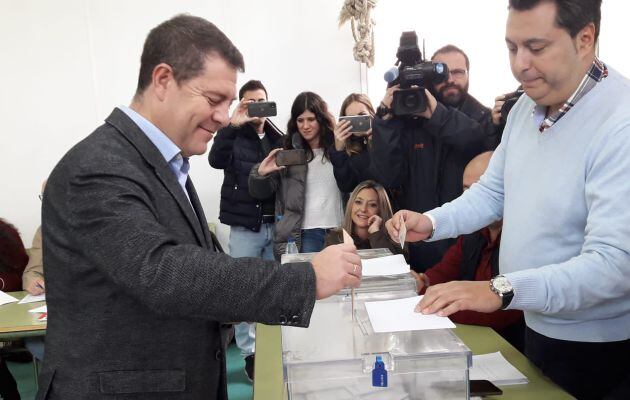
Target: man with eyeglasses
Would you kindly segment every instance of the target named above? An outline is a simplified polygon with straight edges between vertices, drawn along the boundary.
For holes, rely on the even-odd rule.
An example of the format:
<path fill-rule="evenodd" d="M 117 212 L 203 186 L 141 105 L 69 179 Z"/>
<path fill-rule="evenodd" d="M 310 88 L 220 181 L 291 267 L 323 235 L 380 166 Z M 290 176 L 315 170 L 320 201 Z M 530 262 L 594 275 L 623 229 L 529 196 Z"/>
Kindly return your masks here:
<path fill-rule="evenodd" d="M 430 59 L 436 62 L 446 63 L 450 74 L 446 81 L 426 89 L 427 107 L 421 114 L 410 116 L 395 116 L 391 110 L 393 94 L 399 87 L 390 87 L 379 107 L 373 125 L 372 171 L 379 181 L 394 192 L 397 206 L 420 212 L 426 211 L 459 197 L 462 192 L 461 183 L 464 169 L 468 162 L 480 153 L 496 148 L 498 142 L 491 116 L 491 110 L 485 107 L 468 93 L 470 63 L 465 53 L 457 47 L 449 44 L 437 50 Z M 419 273 L 439 262 L 446 251 L 454 242 L 450 240 L 430 243 L 414 243 L 410 248 L 411 267 Z"/>

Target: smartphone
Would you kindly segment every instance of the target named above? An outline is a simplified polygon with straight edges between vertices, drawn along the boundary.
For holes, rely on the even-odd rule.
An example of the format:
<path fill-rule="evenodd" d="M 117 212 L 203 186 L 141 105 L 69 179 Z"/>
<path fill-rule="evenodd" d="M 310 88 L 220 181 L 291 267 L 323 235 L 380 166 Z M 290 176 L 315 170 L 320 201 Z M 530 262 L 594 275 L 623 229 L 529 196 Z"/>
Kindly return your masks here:
<path fill-rule="evenodd" d="M 503 395 L 503 391 L 491 382 L 487 380 L 470 380 L 470 397 L 477 396 Z"/>
<path fill-rule="evenodd" d="M 358 136 L 365 133 L 371 129 L 371 116 L 367 115 L 357 115 L 355 116 L 345 116 L 339 117 L 340 121 L 345 120 L 349 121 L 351 125 L 350 132 L 354 134 L 358 134 Z"/>
<path fill-rule="evenodd" d="M 281 166 L 303 165 L 307 164 L 306 154 L 303 149 L 294 149 L 290 150 L 283 150 L 279 151 L 276 155 L 276 165 Z"/>
<path fill-rule="evenodd" d="M 276 103 L 271 101 L 265 102 L 255 102 L 247 103 L 247 112 L 250 117 L 265 117 L 276 116 L 277 112 Z"/>

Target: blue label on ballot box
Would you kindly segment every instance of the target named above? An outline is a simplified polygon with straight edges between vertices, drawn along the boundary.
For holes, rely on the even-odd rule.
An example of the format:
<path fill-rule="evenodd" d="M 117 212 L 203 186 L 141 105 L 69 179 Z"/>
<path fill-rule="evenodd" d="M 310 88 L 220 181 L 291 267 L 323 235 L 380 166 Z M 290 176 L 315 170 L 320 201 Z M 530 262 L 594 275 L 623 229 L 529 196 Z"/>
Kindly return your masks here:
<path fill-rule="evenodd" d="M 387 372 L 384 364 L 382 360 L 381 356 L 377 356 L 372 373 L 372 385 L 375 387 L 388 387 L 387 378 Z"/>

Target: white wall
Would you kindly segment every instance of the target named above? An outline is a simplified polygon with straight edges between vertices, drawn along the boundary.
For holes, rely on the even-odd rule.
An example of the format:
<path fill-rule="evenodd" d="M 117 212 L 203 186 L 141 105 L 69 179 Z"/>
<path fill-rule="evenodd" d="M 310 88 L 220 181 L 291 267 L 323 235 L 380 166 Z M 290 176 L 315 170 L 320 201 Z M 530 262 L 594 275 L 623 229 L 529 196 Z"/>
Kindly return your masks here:
<path fill-rule="evenodd" d="M 245 57 L 246 73 L 239 76 L 239 85 L 253 78 L 264 80 L 271 99 L 278 101 L 279 115 L 273 121 L 285 128 L 293 98 L 301 91 L 312 89 L 328 101 L 332 110 L 337 110 L 346 93 L 360 90 L 359 68 L 352 58 L 352 39 L 348 31 L 336 28 L 340 1 L 224 0 L 165 1 L 89 0 L 39 1 L 33 0 L 0 0 L 0 74 L 3 78 L 0 100 L 1 141 L 0 148 L 0 216 L 18 226 L 27 247 L 40 221 L 38 194 L 41 182 L 67 150 L 101 124 L 115 106 L 129 103 L 135 89 L 142 45 L 149 29 L 178 13 L 186 12 L 207 18 L 221 28 L 239 48 Z M 208 219 L 218 221 L 218 208 L 223 172 L 209 168 L 206 155 L 192 158 L 191 173 Z M 221 241 L 227 244 L 228 228 L 220 225 L 218 234 Z"/>
<path fill-rule="evenodd" d="M 0 0 L 0 75 L 3 83 L 0 93 L 0 216 L 17 225 L 28 247 L 39 221 L 39 186 L 59 159 L 70 147 L 97 127 L 115 106 L 129 103 L 135 88 L 142 44 L 149 29 L 178 13 L 187 12 L 207 18 L 223 29 L 245 55 L 246 73 L 239 77 L 239 85 L 252 78 L 264 80 L 272 99 L 278 101 L 279 113 L 274 122 L 285 128 L 291 102 L 299 91 L 312 90 L 322 95 L 336 114 L 345 95 L 361 89 L 359 68 L 351 54 L 353 43 L 348 25 L 337 29 L 337 16 L 343 0 L 265 0 L 134 0 Z M 376 104 L 381 99 L 384 87 L 381 74 L 393 64 L 400 34 L 404 30 L 416 30 L 419 37 L 427 40 L 427 55 L 448 42 L 464 48 L 471 60 L 471 93 L 489 107 L 497 94 L 512 90 L 517 85 L 510 73 L 504 39 L 507 1 L 451 0 L 447 1 L 379 0 L 375 11 L 377 64 L 368 73 L 369 94 Z M 604 0 L 600 57 L 625 75 L 630 77 L 630 53 L 627 49 L 630 27 L 627 21 L 627 2 L 623 0 Z M 193 159 L 191 172 L 209 220 L 217 220 L 222 171 L 210 169 L 205 155 Z M 227 244 L 228 228 L 219 226 L 219 239 Z"/>

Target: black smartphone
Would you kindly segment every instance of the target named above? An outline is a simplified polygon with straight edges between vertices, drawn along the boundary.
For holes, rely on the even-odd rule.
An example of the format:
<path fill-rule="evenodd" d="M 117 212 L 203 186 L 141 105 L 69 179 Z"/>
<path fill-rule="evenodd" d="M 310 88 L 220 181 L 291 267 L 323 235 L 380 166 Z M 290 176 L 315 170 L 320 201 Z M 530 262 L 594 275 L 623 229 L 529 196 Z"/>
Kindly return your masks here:
<path fill-rule="evenodd" d="M 279 151 L 276 155 L 276 165 L 281 166 L 303 165 L 307 164 L 307 161 L 305 151 L 302 149 L 293 149 L 291 150 L 283 150 Z"/>
<path fill-rule="evenodd" d="M 349 121 L 351 125 L 351 129 L 350 132 L 354 134 L 360 135 L 364 134 L 371 129 L 371 116 L 367 115 L 357 115 L 355 116 L 345 116 L 339 117 L 340 121 L 345 120 Z"/>
<path fill-rule="evenodd" d="M 469 385 L 470 383 L 470 397 L 478 396 L 502 395 L 503 391 L 491 382 L 487 380 L 470 380 Z"/>
<path fill-rule="evenodd" d="M 276 116 L 277 112 L 276 103 L 271 101 L 265 102 L 252 102 L 247 104 L 247 112 L 250 117 L 265 117 Z"/>

